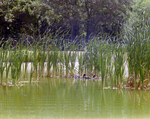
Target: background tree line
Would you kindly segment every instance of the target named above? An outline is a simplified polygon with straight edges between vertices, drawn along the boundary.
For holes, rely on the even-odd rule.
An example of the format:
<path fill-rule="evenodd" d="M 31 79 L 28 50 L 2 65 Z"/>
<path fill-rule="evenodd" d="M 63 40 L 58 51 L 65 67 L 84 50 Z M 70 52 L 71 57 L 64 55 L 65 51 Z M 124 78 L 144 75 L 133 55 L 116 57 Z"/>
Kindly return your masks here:
<path fill-rule="evenodd" d="M 101 36 L 105 34 L 112 37 L 124 34 L 124 27 L 127 20 L 131 19 L 131 12 L 137 11 L 135 5 L 133 8 L 133 0 L 1 0 L 0 5 L 0 38 L 4 41 L 11 38 L 14 39 L 19 39 L 28 36 L 32 39 L 37 40 L 35 39 L 43 38 L 50 35 L 53 36 L 57 36 L 69 39 L 72 41 L 77 37 L 78 39 L 85 38 L 87 43 L 91 35 L 92 36 Z"/>

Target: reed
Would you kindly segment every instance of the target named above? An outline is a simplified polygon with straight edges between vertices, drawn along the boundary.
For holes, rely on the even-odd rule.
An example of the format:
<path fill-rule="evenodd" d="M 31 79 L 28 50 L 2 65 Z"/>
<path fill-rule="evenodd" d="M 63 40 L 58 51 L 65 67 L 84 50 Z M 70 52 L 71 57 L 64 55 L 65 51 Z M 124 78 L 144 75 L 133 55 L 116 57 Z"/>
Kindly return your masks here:
<path fill-rule="evenodd" d="M 11 61 L 10 60 L 11 64 L 11 76 L 13 83 L 14 84 L 15 84 L 17 76 L 17 68 L 18 64 L 17 60 L 16 56 L 17 58 L 16 53 L 16 51 L 14 50 L 10 53 L 10 57 Z"/>
<path fill-rule="evenodd" d="M 62 77 L 64 73 L 64 52 L 62 51 L 63 52 L 59 52 L 59 71 L 60 77 Z"/>
<path fill-rule="evenodd" d="M 24 59 L 25 65 L 24 72 L 25 70 L 24 74 L 24 78 L 25 78 L 27 74 L 27 70 L 29 58 L 29 53 L 27 48 L 26 47 L 24 54 Z"/>
<path fill-rule="evenodd" d="M 70 73 L 72 77 L 74 74 L 75 69 L 74 71 L 75 67 L 75 66 L 77 55 L 76 51 L 75 51 L 77 46 L 76 45 L 75 43 L 77 42 L 73 42 L 71 45 L 70 53 L 71 51 L 70 58 Z"/>
<path fill-rule="evenodd" d="M 4 60 L 5 52 L 3 48 L 1 48 L 0 51 L 0 58 L 1 56 L 0 65 L 1 77 L 1 83 L 2 85 L 3 78 L 4 68 L 5 70 Z"/>
<path fill-rule="evenodd" d="M 50 70 L 52 66 L 52 59 L 51 52 L 48 51 L 47 56 L 47 77 L 51 77 L 51 73 Z"/>
<path fill-rule="evenodd" d="M 121 44 L 116 44 L 119 46 L 116 46 L 115 57 L 114 56 L 115 64 L 115 73 L 117 80 L 116 85 L 119 86 L 122 82 L 122 81 L 124 70 L 123 63 L 124 65 L 124 57 L 123 59 L 124 55 L 124 50 L 122 46 L 119 45 Z"/>
<path fill-rule="evenodd" d="M 53 77 L 55 77 L 57 72 L 58 58 L 59 58 L 58 55 L 59 57 L 57 49 L 55 52 L 54 50 L 51 54 L 52 58 L 53 72 Z"/>
<path fill-rule="evenodd" d="M 47 61 L 46 50 L 44 49 L 41 56 L 42 56 L 41 63 L 41 72 L 44 73 L 45 63 L 46 59 Z"/>
<path fill-rule="evenodd" d="M 100 45 L 98 41 L 96 40 L 94 40 L 93 51 L 93 62 L 94 72 L 96 76 L 100 75 L 99 71 L 100 73 L 99 61 L 98 63 L 99 57 L 99 53 L 100 53 L 99 49 L 99 45 Z"/>
<path fill-rule="evenodd" d="M 64 52 L 64 57 L 65 61 L 64 59 L 65 63 L 66 72 L 66 76 L 68 79 L 69 69 L 69 65 L 71 54 L 70 50 L 69 52 Z"/>
<path fill-rule="evenodd" d="M 38 57 L 39 71 L 39 78 L 42 74 L 43 76 L 44 70 L 44 66 L 46 59 L 47 55 L 46 57 L 46 53 L 45 49 L 37 52 L 40 52 L 38 53 Z"/>
<path fill-rule="evenodd" d="M 79 69 L 79 71 L 78 71 L 80 76 L 82 76 L 83 70 L 83 55 L 80 51 L 78 54 Z"/>
<path fill-rule="evenodd" d="M 135 23 L 133 27 L 132 25 L 132 32 L 130 32 L 127 34 L 128 42 L 127 46 L 128 60 L 129 64 L 128 69 L 129 67 L 129 72 L 130 76 L 134 77 L 135 82 L 138 77 L 142 82 L 142 88 L 143 86 L 143 82 L 146 76 L 147 75 L 149 74 L 149 59 L 148 61 L 149 53 L 149 42 L 150 44 L 149 38 L 150 28 L 150 24 L 149 20 L 142 16 L 139 17 L 141 17 L 139 21 L 140 22 Z M 135 85 L 137 84 L 133 84 Z"/>
<path fill-rule="evenodd" d="M 10 60 L 9 56 L 10 58 L 8 49 L 6 50 L 5 61 L 6 73 L 6 85 L 8 82 L 8 77 L 11 65 L 11 62 L 9 62 Z"/>
<path fill-rule="evenodd" d="M 75 64 L 76 60 L 77 53 L 73 51 L 73 53 L 72 51 L 70 58 L 71 56 L 70 60 L 71 66 L 70 65 L 70 70 L 71 76 L 74 75 Z"/>
<path fill-rule="evenodd" d="M 65 72 L 66 77 L 69 77 L 69 75 L 74 75 L 74 72 L 76 59 L 78 59 L 79 64 L 78 71 L 80 76 L 82 76 L 84 71 L 88 76 L 92 76 L 90 72 L 94 73 L 102 79 L 102 89 L 105 85 L 105 82 L 111 82 L 112 88 L 115 84 L 118 88 L 123 82 L 124 76 L 124 67 L 125 59 L 127 59 L 128 65 L 129 77 L 134 77 L 134 81 L 136 86 L 136 79 L 140 78 L 140 80 L 142 83 L 142 88 L 144 85 L 144 81 L 146 78 L 150 79 L 150 40 L 149 42 L 150 25 L 149 21 L 143 21 L 141 20 L 139 24 L 133 24 L 136 26 L 132 26 L 132 32 L 127 32 L 125 38 L 126 42 L 122 43 L 119 41 L 113 42 L 108 40 L 108 37 L 100 37 L 102 38 L 95 37 L 91 38 L 91 42 L 88 43 L 81 46 L 74 42 L 69 42 L 69 39 L 65 40 L 62 38 L 57 39 L 57 37 L 46 41 L 42 41 L 42 44 L 38 43 L 34 46 L 29 47 L 25 47 L 21 44 L 17 45 L 17 47 L 10 49 L 9 44 L 6 49 L 2 48 L 0 50 L 0 56 L 1 84 L 3 80 L 3 74 L 6 68 L 6 81 L 7 83 L 8 75 L 11 68 L 11 77 L 14 83 L 21 77 L 21 64 L 25 61 L 25 71 L 24 75 L 26 75 L 29 60 L 34 64 L 31 66 L 30 83 L 35 72 L 35 77 L 40 76 L 44 74 L 44 65 L 47 61 L 47 77 L 54 77 L 58 75 L 62 76 Z M 80 47 L 85 50 L 77 54 L 76 50 Z M 34 52 L 29 53 L 31 49 Z M 51 73 L 51 69 L 53 70 Z"/>
<path fill-rule="evenodd" d="M 31 63 L 31 67 L 30 76 L 30 84 L 31 84 L 34 73 L 34 69 L 32 64 Z"/>
<path fill-rule="evenodd" d="M 16 59 L 17 58 L 16 60 L 18 64 L 15 65 L 17 65 L 16 69 L 17 67 L 17 82 L 18 80 L 21 76 L 21 67 L 24 60 L 23 57 L 24 57 L 23 48 L 23 44 L 21 43 L 19 47 L 19 50 L 15 53 L 18 53 L 15 55 L 17 55 Z"/>
<path fill-rule="evenodd" d="M 106 73 L 105 75 L 106 71 L 106 55 L 103 53 L 106 53 L 102 50 L 104 50 L 102 47 L 100 54 L 100 67 L 101 73 L 102 85 L 102 89 L 104 87 L 104 83 L 105 77 Z"/>
<path fill-rule="evenodd" d="M 150 42 L 145 43 L 147 44 L 146 48 L 147 46 L 147 50 L 145 54 L 145 62 L 147 62 L 147 66 L 146 64 L 145 69 L 147 72 L 147 79 L 150 79 L 150 59 L 149 61 L 150 57 Z"/>
<path fill-rule="evenodd" d="M 87 64 L 88 72 L 90 75 L 91 77 L 91 72 L 93 72 L 94 60 L 93 49 L 94 49 L 93 45 L 94 47 L 93 42 L 90 42 L 89 44 L 88 53 L 89 51 L 88 56 L 88 60 Z"/>
<path fill-rule="evenodd" d="M 89 63 L 89 59 L 90 55 L 89 52 L 85 51 L 87 52 L 84 52 L 83 57 L 83 64 L 82 62 L 83 71 L 85 74 L 90 73 L 88 71 Z M 87 74 L 87 76 L 88 76 L 88 75 Z"/>
<path fill-rule="evenodd" d="M 34 45 L 33 54 L 33 64 L 36 75 L 36 79 L 37 77 L 38 65 L 38 60 L 39 60 L 37 48 L 37 44 L 35 47 Z"/>
<path fill-rule="evenodd" d="M 107 81 L 109 84 L 109 81 L 112 89 L 114 85 L 113 81 L 114 83 L 114 72 L 113 71 L 115 62 L 114 64 L 114 49 L 113 44 L 107 44 L 106 58 L 107 62 L 106 67 L 106 73 Z"/>

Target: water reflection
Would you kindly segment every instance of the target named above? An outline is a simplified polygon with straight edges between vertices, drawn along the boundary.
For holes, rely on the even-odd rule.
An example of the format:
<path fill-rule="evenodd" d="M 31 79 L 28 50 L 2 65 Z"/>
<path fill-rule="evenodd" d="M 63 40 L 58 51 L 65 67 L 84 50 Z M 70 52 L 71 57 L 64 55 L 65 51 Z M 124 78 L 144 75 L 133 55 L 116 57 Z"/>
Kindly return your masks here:
<path fill-rule="evenodd" d="M 101 83 L 98 81 L 95 82 L 91 80 L 85 81 L 81 80 L 65 79 L 44 79 L 44 81 L 30 85 L 27 85 L 23 87 L 0 87 L 0 118 L 58 118 L 133 118 L 137 117 L 140 118 L 147 118 L 149 113 L 150 113 L 149 109 L 150 101 L 149 103 L 150 95 L 149 91 L 145 91 L 123 90 L 113 90 L 109 89 L 105 90 L 101 90 Z"/>

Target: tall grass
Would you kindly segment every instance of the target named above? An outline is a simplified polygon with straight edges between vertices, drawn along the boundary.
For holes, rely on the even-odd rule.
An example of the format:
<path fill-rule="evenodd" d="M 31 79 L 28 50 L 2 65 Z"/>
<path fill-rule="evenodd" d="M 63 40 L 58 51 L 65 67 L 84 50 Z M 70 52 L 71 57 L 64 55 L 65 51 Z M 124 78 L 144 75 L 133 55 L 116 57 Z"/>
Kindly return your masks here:
<path fill-rule="evenodd" d="M 61 78 L 64 74 L 64 52 L 63 51 L 59 53 L 59 74 Z"/>
<path fill-rule="evenodd" d="M 11 78 L 14 84 L 22 77 L 21 68 L 22 63 L 25 63 L 25 67 L 24 74 L 27 75 L 28 63 L 31 62 L 31 64 L 30 81 L 31 82 L 33 75 L 36 78 L 44 74 L 45 66 L 43 66 L 47 63 L 47 77 L 53 77 L 65 75 L 67 77 L 75 75 L 75 64 L 77 60 L 79 65 L 78 70 L 80 77 L 85 73 L 91 78 L 93 73 L 98 77 L 100 77 L 102 82 L 102 88 L 105 87 L 105 83 L 111 82 L 109 84 L 113 87 L 115 86 L 119 88 L 122 87 L 119 85 L 124 85 L 124 75 L 125 69 L 124 71 L 125 59 L 128 64 L 129 79 L 131 76 L 134 80 L 134 87 L 136 87 L 136 80 L 139 79 L 142 84 L 142 90 L 144 87 L 144 83 L 145 79 L 149 80 L 150 76 L 150 41 L 149 37 L 150 29 L 150 25 L 149 21 L 142 21 L 136 26 L 132 26 L 132 32 L 128 31 L 125 38 L 126 42 L 122 44 L 120 41 L 116 42 L 112 42 L 112 39 L 108 39 L 108 37 L 103 37 L 99 38 L 97 37 L 93 37 L 90 42 L 82 46 L 82 52 L 78 49 L 80 46 L 74 42 L 75 43 L 71 43 L 67 40 L 62 39 L 60 44 L 58 39 L 53 39 L 51 42 L 45 41 L 49 44 L 41 43 L 37 43 L 34 45 L 26 47 L 21 44 L 16 47 L 18 48 L 11 48 L 10 50 L 9 44 L 6 49 L 2 48 L 0 50 L 0 56 L 1 84 L 3 81 L 4 73 L 6 70 L 6 83 L 8 78 L 10 68 L 11 70 Z M 85 46 L 87 50 L 83 50 Z"/>
<path fill-rule="evenodd" d="M 142 89 L 143 87 L 143 83 L 145 78 L 148 78 L 149 71 L 149 65 L 150 67 L 149 61 L 148 59 L 150 54 L 149 49 L 150 39 L 149 35 L 150 31 L 150 25 L 149 18 L 148 20 L 145 16 L 141 15 L 140 18 L 139 22 L 135 23 L 134 24 L 132 27 L 132 31 L 129 31 L 127 35 L 128 42 L 127 49 L 128 58 L 129 66 L 128 65 L 129 71 L 129 75 L 133 77 L 134 77 L 135 83 L 134 85 L 136 85 L 136 79 L 140 78 L 140 79 L 142 83 Z"/>
<path fill-rule="evenodd" d="M 79 51 L 78 56 L 79 67 L 78 70 L 80 71 L 78 71 L 80 76 L 82 76 L 83 70 L 83 54 L 80 52 Z"/>
<path fill-rule="evenodd" d="M 70 60 L 71 64 L 70 69 L 70 73 L 72 77 L 74 74 L 75 65 L 76 61 L 77 53 L 73 51 L 73 53 L 72 51 L 70 58 L 71 56 Z"/>
<path fill-rule="evenodd" d="M 36 77 L 37 79 L 38 66 L 38 62 L 39 58 L 37 48 L 37 44 L 35 47 L 34 45 L 33 54 L 33 63 L 34 69 L 36 73 L 36 75 L 35 73 Z"/>
<path fill-rule="evenodd" d="M 68 79 L 69 69 L 69 65 L 71 54 L 70 50 L 69 53 L 67 52 L 64 53 L 65 65 L 66 70 L 65 68 L 66 71 L 66 76 Z"/>
<path fill-rule="evenodd" d="M 50 70 L 52 66 L 52 61 L 51 52 L 48 51 L 47 54 L 47 77 L 51 77 L 51 73 Z"/>
<path fill-rule="evenodd" d="M 116 49 L 114 58 L 115 64 L 115 74 L 117 82 L 116 80 L 117 87 L 118 86 L 122 83 L 122 82 L 124 70 L 123 63 L 124 65 L 124 54 L 125 56 L 124 52 L 125 53 L 123 46 L 122 46 L 119 44 L 118 43 L 116 47 L 115 45 Z"/>
<path fill-rule="evenodd" d="M 4 57 L 5 59 L 4 55 L 5 57 L 5 53 L 3 49 L 4 48 L 1 48 L 0 53 L 1 60 L 0 61 L 0 65 L 1 77 L 1 85 L 2 83 L 4 70 L 5 69 L 4 62 Z"/>

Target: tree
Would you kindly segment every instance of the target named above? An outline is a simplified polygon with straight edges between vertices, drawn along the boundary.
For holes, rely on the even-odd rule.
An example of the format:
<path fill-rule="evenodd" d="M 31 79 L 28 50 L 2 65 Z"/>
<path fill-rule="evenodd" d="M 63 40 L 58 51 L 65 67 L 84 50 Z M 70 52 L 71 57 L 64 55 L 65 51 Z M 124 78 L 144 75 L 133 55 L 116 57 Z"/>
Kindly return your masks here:
<path fill-rule="evenodd" d="M 128 9 L 126 8 L 130 7 L 130 0 L 85 0 L 85 4 L 86 14 L 86 25 L 87 31 L 86 29 L 87 36 L 86 34 L 86 39 L 89 39 L 89 37 L 91 34 L 94 35 L 107 33 L 109 35 L 113 36 L 117 36 L 117 35 L 122 33 L 123 25 L 126 21 L 129 15 L 127 12 Z"/>
<path fill-rule="evenodd" d="M 129 15 L 127 11 L 130 6 L 131 2 L 130 0 L 10 0 L 4 1 L 0 3 L 0 34 L 1 38 L 6 38 L 4 39 L 13 38 L 20 38 L 23 34 L 28 35 L 35 38 L 39 37 L 40 38 L 44 37 L 45 34 L 52 34 L 53 36 L 58 35 L 60 36 L 64 35 L 64 38 L 68 38 L 72 41 L 77 37 L 82 36 L 88 41 L 91 36 L 106 34 L 112 36 L 117 36 L 118 34 L 122 34 L 124 24 L 128 18 Z"/>
<path fill-rule="evenodd" d="M 115 36 L 122 33 L 122 29 L 124 24 L 126 21 L 129 15 L 127 11 L 128 9 L 126 8 L 130 7 L 131 1 L 129 0 L 56 0 L 50 0 L 52 1 L 48 1 L 45 3 L 49 3 L 50 7 L 52 7 L 54 12 L 56 15 L 57 16 L 61 16 L 55 21 L 62 21 L 60 23 L 58 26 L 58 22 L 55 25 L 59 27 L 62 27 L 63 30 L 70 29 L 71 39 L 74 39 L 76 35 L 81 35 L 85 33 L 87 42 L 91 34 L 92 36 L 102 33 L 107 33 L 108 35 Z"/>
<path fill-rule="evenodd" d="M 0 2 L 1 5 L 0 10 L 0 34 L 1 38 L 3 38 L 7 40 L 9 38 L 18 38 L 22 35 L 24 34 L 29 35 L 35 37 L 33 36 L 38 36 L 40 33 L 39 29 L 41 25 L 40 20 L 40 15 L 48 9 L 48 7 L 46 6 L 38 0 L 6 0 L 8 1 Z M 41 18 L 42 20 L 47 18 L 45 16 Z"/>

